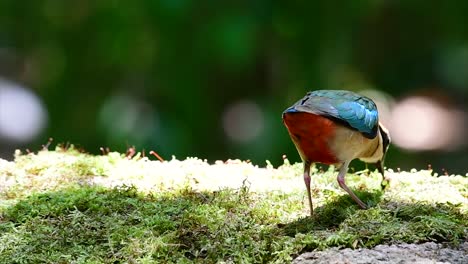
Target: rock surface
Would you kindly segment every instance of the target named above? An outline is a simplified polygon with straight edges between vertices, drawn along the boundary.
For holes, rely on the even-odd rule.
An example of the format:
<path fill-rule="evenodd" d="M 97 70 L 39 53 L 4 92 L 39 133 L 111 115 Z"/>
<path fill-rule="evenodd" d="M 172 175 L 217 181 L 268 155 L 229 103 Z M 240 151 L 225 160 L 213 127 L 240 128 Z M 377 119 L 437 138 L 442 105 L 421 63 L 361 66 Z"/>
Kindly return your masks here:
<path fill-rule="evenodd" d="M 414 263 L 418 264 L 435 263 L 439 264 L 446 263 L 456 264 L 460 263 L 468 263 L 468 242 L 464 242 L 458 248 L 451 248 L 431 242 L 419 244 L 380 245 L 372 249 L 341 249 L 333 248 L 325 251 L 309 252 L 301 255 L 292 262 L 296 264 L 336 264 L 340 263 L 359 264 L 405 264 Z"/>

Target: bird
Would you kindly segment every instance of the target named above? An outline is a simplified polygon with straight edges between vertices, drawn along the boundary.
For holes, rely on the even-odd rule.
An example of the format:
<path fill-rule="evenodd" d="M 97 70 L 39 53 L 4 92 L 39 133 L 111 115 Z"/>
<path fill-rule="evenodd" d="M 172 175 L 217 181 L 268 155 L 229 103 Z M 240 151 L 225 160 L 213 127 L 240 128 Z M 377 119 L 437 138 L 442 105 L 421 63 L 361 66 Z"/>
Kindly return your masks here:
<path fill-rule="evenodd" d="M 283 122 L 303 162 L 303 176 L 306 187 L 310 209 L 310 215 L 313 216 L 313 206 L 310 187 L 310 168 L 313 163 L 319 163 L 336 166 L 339 170 L 337 177 L 338 183 L 362 209 L 368 208 L 353 192 L 345 183 L 345 178 L 350 162 L 355 159 L 359 159 L 364 162 L 375 164 L 382 177 L 381 185 L 383 190 L 387 180 L 384 175 L 384 160 L 391 141 L 388 129 L 380 122 L 377 106 L 371 99 L 353 92 L 345 90 L 317 90 L 309 92 L 302 98 L 282 113 Z"/>

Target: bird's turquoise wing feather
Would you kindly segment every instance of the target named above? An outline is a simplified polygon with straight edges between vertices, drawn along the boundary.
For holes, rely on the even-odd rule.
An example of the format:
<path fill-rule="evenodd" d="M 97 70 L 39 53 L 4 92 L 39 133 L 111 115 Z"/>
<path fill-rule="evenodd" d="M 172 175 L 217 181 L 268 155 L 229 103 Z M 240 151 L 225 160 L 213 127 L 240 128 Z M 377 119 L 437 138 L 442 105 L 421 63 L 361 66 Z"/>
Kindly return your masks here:
<path fill-rule="evenodd" d="M 305 97 L 289 108 L 284 112 L 310 112 L 316 114 L 323 115 L 344 123 L 354 129 L 359 131 L 369 138 L 373 138 L 377 135 L 378 119 L 378 113 L 376 105 L 372 100 L 368 98 L 349 91 L 337 90 L 316 90 L 308 93 Z"/>

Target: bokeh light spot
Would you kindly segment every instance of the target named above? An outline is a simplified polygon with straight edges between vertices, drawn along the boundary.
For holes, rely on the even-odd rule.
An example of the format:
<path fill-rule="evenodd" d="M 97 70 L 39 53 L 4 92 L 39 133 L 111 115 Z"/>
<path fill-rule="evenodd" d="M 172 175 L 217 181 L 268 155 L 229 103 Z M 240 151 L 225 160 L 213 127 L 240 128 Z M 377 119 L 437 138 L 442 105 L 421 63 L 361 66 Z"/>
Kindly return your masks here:
<path fill-rule="evenodd" d="M 0 140 L 13 141 L 17 143 L 26 143 L 33 140 L 42 132 L 46 125 L 47 121 L 47 115 L 46 110 L 39 97 L 35 95 L 32 91 L 15 83 L 0 78 Z"/>
<path fill-rule="evenodd" d="M 444 107 L 429 97 L 417 96 L 413 96 L 407 98 L 396 104 L 392 112 L 390 127 L 391 136 L 395 144 L 405 149 L 414 150 L 452 150 L 464 144 L 464 126 L 465 114 L 459 110 L 449 109 Z"/>
<path fill-rule="evenodd" d="M 246 143 L 250 142 L 255 139 L 260 135 L 264 128 L 264 115 L 259 105 L 253 102 L 242 100 L 234 103 L 228 106 L 223 116 L 223 127 L 226 134 L 229 139 L 236 142 L 242 143 Z"/>
<path fill-rule="evenodd" d="M 155 111 L 151 105 L 143 101 L 128 95 L 123 95 L 119 94 L 111 97 L 104 104 L 101 109 L 99 119 L 100 126 L 112 141 L 119 142 L 130 140 L 130 144 L 140 144 L 148 140 L 156 131 L 159 123 Z"/>

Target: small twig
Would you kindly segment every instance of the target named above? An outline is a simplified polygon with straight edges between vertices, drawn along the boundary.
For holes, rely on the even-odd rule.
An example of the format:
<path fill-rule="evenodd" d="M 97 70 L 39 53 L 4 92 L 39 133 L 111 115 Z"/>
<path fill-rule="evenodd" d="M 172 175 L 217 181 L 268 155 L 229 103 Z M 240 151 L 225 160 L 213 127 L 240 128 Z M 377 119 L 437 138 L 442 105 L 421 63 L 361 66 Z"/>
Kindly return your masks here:
<path fill-rule="evenodd" d="M 449 175 L 448 171 L 444 168 L 442 168 L 442 171 L 445 176 L 449 176 Z"/>
<path fill-rule="evenodd" d="M 75 146 L 75 149 L 80 153 L 87 153 L 84 147 L 82 146 Z"/>
<path fill-rule="evenodd" d="M 58 143 L 57 146 L 58 150 L 64 152 L 66 152 L 69 148 L 71 144 L 69 143 L 71 142 L 68 142 L 64 143 Z"/>
<path fill-rule="evenodd" d="M 108 147 L 104 148 L 105 147 L 100 147 L 100 152 L 101 150 L 102 155 L 108 155 L 110 151 L 110 149 Z"/>
<path fill-rule="evenodd" d="M 129 159 L 130 159 L 136 154 L 136 150 L 134 146 L 132 146 L 128 148 L 126 153 L 126 157 Z"/>
<path fill-rule="evenodd" d="M 353 172 L 357 175 L 366 174 L 370 172 L 371 171 L 367 168 L 360 171 L 354 172 L 354 168 L 353 167 Z"/>
<path fill-rule="evenodd" d="M 163 162 L 165 160 L 159 155 L 154 151 L 152 150 L 148 153 L 151 155 L 155 156 L 159 161 Z"/>
<path fill-rule="evenodd" d="M 53 140 L 53 139 L 51 136 L 48 140 L 48 142 L 44 145 L 42 145 L 42 149 L 44 150 L 48 150 L 48 149 L 51 144 Z"/>

